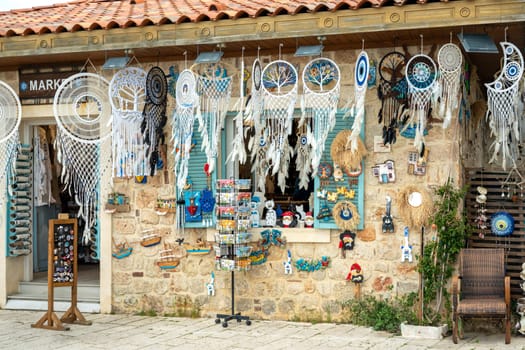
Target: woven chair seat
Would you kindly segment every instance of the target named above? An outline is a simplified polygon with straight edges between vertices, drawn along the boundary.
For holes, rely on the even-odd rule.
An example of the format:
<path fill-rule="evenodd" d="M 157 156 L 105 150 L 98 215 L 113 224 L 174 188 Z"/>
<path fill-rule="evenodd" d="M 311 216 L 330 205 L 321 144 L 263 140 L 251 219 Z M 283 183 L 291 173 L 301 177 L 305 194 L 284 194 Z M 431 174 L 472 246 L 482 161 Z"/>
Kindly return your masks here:
<path fill-rule="evenodd" d="M 462 299 L 458 307 L 458 312 L 463 315 L 478 315 L 476 316 L 485 315 L 488 317 L 492 315 L 505 315 L 506 311 L 506 305 L 504 300 L 500 297 L 484 297 L 486 298 L 466 299 Z"/>
<path fill-rule="evenodd" d="M 452 341 L 457 344 L 458 340 L 464 333 L 458 328 L 462 317 L 471 318 L 500 318 L 504 320 L 505 328 L 505 343 L 509 344 L 511 339 L 510 312 L 510 276 L 506 276 L 505 263 L 505 251 L 501 248 L 492 249 L 478 248 L 467 248 L 460 251 L 458 265 L 458 275 L 453 278 L 452 285 L 453 327 Z"/>

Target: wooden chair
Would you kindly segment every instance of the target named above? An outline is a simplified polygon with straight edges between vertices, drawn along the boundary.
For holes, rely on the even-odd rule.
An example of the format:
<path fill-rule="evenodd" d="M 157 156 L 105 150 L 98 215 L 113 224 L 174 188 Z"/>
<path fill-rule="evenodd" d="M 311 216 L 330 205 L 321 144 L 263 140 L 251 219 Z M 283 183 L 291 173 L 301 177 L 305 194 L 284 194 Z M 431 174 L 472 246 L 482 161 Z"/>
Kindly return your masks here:
<path fill-rule="evenodd" d="M 505 254 L 503 249 L 476 249 L 468 248 L 461 251 L 459 257 L 459 275 L 453 277 L 452 286 L 453 321 L 453 341 L 456 345 L 458 341 L 458 327 L 460 339 L 463 337 L 463 330 L 460 324 L 463 318 L 499 318 L 504 319 L 505 333 L 505 343 L 509 345 L 511 335 L 510 314 L 510 277 L 505 275 Z"/>

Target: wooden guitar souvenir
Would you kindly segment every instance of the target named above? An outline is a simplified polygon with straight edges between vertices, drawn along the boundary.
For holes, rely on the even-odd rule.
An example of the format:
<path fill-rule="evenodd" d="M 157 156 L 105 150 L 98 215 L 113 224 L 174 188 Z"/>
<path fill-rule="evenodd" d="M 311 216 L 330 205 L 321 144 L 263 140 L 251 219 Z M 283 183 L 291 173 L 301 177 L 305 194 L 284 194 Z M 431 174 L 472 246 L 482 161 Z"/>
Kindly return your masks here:
<path fill-rule="evenodd" d="M 409 244 L 408 239 L 409 232 L 408 227 L 405 227 L 404 232 L 404 243 L 401 247 L 402 252 L 401 261 L 402 262 L 406 261 L 411 262 L 413 261 L 412 254 L 412 246 Z"/>
<path fill-rule="evenodd" d="M 392 201 L 390 196 L 386 196 L 386 214 L 383 216 L 382 221 L 383 221 L 382 228 L 382 232 L 384 233 L 388 232 L 393 233 L 394 231 L 394 227 L 393 220 L 391 216 L 391 203 Z"/>

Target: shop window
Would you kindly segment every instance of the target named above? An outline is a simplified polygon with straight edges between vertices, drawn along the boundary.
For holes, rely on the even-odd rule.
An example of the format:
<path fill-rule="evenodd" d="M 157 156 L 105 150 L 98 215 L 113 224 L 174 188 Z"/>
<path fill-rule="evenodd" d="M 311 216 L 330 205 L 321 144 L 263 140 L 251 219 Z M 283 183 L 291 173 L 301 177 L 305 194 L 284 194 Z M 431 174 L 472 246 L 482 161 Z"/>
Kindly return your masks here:
<path fill-rule="evenodd" d="M 298 187 L 299 171 L 296 161 L 296 154 L 291 160 L 284 190 L 277 185 L 276 175 L 266 175 L 265 200 L 273 199 L 276 205 L 283 211 L 289 210 L 291 206 L 302 206 L 304 211 L 312 211 L 314 218 L 314 227 L 321 229 L 333 229 L 337 227 L 331 215 L 323 217 L 318 215 L 322 211 L 331 213 L 333 207 L 337 202 L 326 197 L 322 198 L 318 193 L 331 193 L 334 197 L 339 189 L 338 200 L 347 199 L 354 203 L 360 214 L 360 222 L 357 229 L 363 229 L 364 187 L 364 176 L 362 172 L 353 172 L 350 177 L 347 171 L 336 182 L 334 176 L 322 181 L 319 176 L 309 179 L 307 189 L 302 189 Z M 247 145 L 252 134 L 248 134 L 245 140 L 245 147 L 247 154 L 247 160 L 244 164 L 225 162 L 231 151 L 232 140 L 235 134 L 233 119 L 237 113 L 231 112 L 226 116 L 225 127 L 222 133 L 220 150 L 215 170 L 208 180 L 204 171 L 204 164 L 206 164 L 206 154 L 201 150 L 202 140 L 198 128 L 198 122 L 194 127 L 193 141 L 194 145 L 190 156 L 188 174 L 189 191 L 196 195 L 201 191 L 209 186 L 214 192 L 215 179 L 232 177 L 252 180 L 252 189 L 257 180 L 252 172 L 252 165 L 250 161 L 250 154 Z M 330 156 L 330 145 L 337 134 L 342 130 L 351 129 L 353 118 L 343 118 L 344 114 L 341 110 L 336 116 L 337 120 L 335 127 L 328 136 L 322 158 L 322 163 L 327 163 L 333 167 L 333 162 Z M 296 111 L 292 131 L 288 138 L 290 147 L 294 148 L 298 140 L 297 127 L 301 111 Z M 209 227 L 209 222 L 202 221 L 186 222 L 186 227 Z M 354 195 L 350 198 L 345 197 L 344 192 L 353 191 Z"/>

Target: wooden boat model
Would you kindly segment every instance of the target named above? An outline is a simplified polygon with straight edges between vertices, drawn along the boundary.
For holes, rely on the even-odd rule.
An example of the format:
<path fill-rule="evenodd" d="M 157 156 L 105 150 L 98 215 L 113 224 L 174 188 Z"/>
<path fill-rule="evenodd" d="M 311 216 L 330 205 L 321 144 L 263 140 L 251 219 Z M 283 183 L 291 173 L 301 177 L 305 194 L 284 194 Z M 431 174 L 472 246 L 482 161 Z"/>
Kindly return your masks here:
<path fill-rule="evenodd" d="M 206 243 L 200 239 L 198 239 L 195 244 L 183 243 L 184 247 L 188 255 L 205 255 L 209 253 L 211 249 L 211 245 L 206 245 Z"/>
<path fill-rule="evenodd" d="M 163 251 L 162 249 L 159 253 L 159 258 L 156 263 L 162 270 L 167 270 L 174 269 L 180 264 L 180 260 L 179 256 L 173 247 L 169 246 L 170 245 L 165 245 Z"/>
<path fill-rule="evenodd" d="M 132 254 L 133 249 L 132 247 L 126 246 L 120 246 L 122 247 L 118 247 L 113 251 L 112 256 L 118 259 L 121 259 L 127 257 Z"/>
<path fill-rule="evenodd" d="M 149 247 L 154 246 L 160 243 L 161 239 L 161 235 L 159 233 L 155 232 L 151 233 L 150 233 L 143 236 L 140 243 L 143 247 Z"/>

